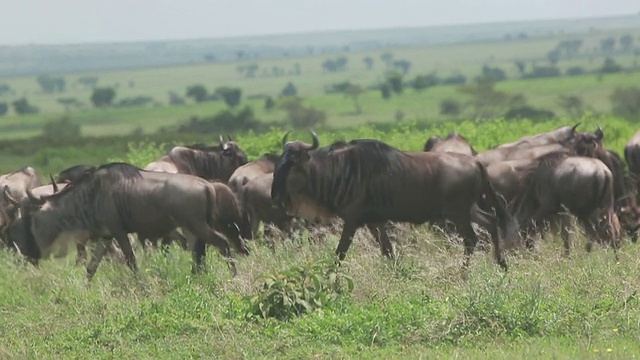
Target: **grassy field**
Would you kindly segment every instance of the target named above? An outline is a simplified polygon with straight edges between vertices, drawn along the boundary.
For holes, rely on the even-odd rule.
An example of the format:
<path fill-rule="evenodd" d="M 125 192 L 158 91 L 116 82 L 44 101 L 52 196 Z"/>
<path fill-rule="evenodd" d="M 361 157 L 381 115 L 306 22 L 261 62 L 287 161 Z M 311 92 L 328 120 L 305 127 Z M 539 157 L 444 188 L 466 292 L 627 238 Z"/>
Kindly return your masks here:
<path fill-rule="evenodd" d="M 210 249 L 206 275 L 190 275 L 190 254 L 175 247 L 167 254 L 137 252 L 140 271 L 135 276 L 119 261 L 103 262 L 92 284 L 87 287 L 83 268 L 73 266 L 74 256 L 43 262 L 38 269 L 20 264 L 15 256 L 1 252 L 0 283 L 0 353 L 3 358 L 229 358 L 462 358 L 495 359 L 532 358 L 549 359 L 634 358 L 640 355 L 640 307 L 637 299 L 640 259 L 638 245 L 624 244 L 618 264 L 610 251 L 599 247 L 585 256 L 581 235 L 577 234 L 572 257 L 562 258 L 559 238 L 547 237 L 534 253 L 509 255 L 510 271 L 504 275 L 488 253 L 477 252 L 467 273 L 461 270 L 462 249 L 459 244 L 436 233 L 401 226 L 394 230 L 398 257 L 394 260 L 383 259 L 368 232 L 358 232 L 345 263 L 336 271 L 354 281 L 354 292 L 342 294 L 333 302 L 313 312 L 283 320 L 252 315 L 249 298 L 260 293 L 262 274 L 276 274 L 293 267 L 331 258 L 339 233 L 330 228 L 277 243 L 274 253 L 261 242 L 251 244 L 252 255 L 238 259 L 238 277 L 232 277 L 220 257 Z"/>

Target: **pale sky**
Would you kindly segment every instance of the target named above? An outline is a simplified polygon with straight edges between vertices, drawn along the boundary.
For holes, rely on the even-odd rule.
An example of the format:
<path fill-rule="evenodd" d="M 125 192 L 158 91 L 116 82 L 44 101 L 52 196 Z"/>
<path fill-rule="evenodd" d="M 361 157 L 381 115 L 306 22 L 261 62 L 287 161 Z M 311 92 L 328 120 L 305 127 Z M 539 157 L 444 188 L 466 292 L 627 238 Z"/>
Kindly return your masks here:
<path fill-rule="evenodd" d="M 260 35 L 331 30 L 362 29 L 478 23 L 505 21 L 598 17 L 614 15 L 639 14 L 640 3 L 634 0 L 388 0 L 134 0 L 0 0 L 0 45 L 7 45 L 34 43 L 39 44 L 209 38 L 250 35 Z"/>

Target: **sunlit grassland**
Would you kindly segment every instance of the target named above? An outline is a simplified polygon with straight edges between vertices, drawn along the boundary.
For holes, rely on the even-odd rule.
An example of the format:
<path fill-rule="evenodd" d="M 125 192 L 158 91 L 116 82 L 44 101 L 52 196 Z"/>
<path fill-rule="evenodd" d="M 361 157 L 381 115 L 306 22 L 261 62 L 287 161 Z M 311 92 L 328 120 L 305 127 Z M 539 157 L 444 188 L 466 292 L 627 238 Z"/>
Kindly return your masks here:
<path fill-rule="evenodd" d="M 640 306 L 637 299 L 640 259 L 638 246 L 625 242 L 617 264 L 611 251 L 600 247 L 586 255 L 582 235 L 576 235 L 571 258 L 562 258 L 559 238 L 547 237 L 533 253 L 509 254 L 510 269 L 505 275 L 492 260 L 491 252 L 476 252 L 468 272 L 461 271 L 462 249 L 458 242 L 418 227 L 401 226 L 395 230 L 397 259 L 384 259 L 368 232 L 359 232 L 340 271 L 354 280 L 354 292 L 332 306 L 285 321 L 248 317 L 247 297 L 257 293 L 261 283 L 257 276 L 332 256 L 339 236 L 338 229 L 325 229 L 278 242 L 273 252 L 260 241 L 251 244 L 252 255 L 238 259 L 238 276 L 232 278 L 225 264 L 213 249 L 208 250 L 207 273 L 196 276 L 190 274 L 190 254 L 174 246 L 166 256 L 159 252 L 145 253 L 137 249 L 139 272 L 136 276 L 118 261 L 104 261 L 91 285 L 87 287 L 83 268 L 73 266 L 74 254 L 62 259 L 43 261 L 38 269 L 18 263 L 18 257 L 2 252 L 0 272 L 0 355 L 16 358 L 126 357 L 131 358 L 364 358 L 562 358 L 632 358 L 640 353 Z"/>

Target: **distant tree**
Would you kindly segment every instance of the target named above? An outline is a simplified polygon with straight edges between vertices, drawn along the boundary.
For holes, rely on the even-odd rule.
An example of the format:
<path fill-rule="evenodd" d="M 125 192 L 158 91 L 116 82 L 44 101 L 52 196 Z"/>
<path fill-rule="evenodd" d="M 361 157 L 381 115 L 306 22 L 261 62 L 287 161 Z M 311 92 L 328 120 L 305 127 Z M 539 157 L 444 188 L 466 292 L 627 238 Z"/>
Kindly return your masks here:
<path fill-rule="evenodd" d="M 580 39 L 574 39 L 572 40 L 564 40 L 559 43 L 556 48 L 559 52 L 564 54 L 567 58 L 572 58 L 578 55 L 581 47 L 584 41 Z"/>
<path fill-rule="evenodd" d="M 174 92 L 169 92 L 169 104 L 172 105 L 181 105 L 185 103 L 185 100 L 176 93 Z"/>
<path fill-rule="evenodd" d="M 111 105 L 116 95 L 116 91 L 112 88 L 108 87 L 106 88 L 95 88 L 93 92 L 91 97 L 91 101 L 95 107 L 106 107 Z"/>
<path fill-rule="evenodd" d="M 616 63 L 614 59 L 610 57 L 606 58 L 604 63 L 600 70 L 601 73 L 614 73 L 619 72 L 623 70 L 622 66 Z"/>
<path fill-rule="evenodd" d="M 407 60 L 397 60 L 393 62 L 393 66 L 396 68 L 400 69 L 402 72 L 405 76 L 411 67 L 411 62 Z"/>
<path fill-rule="evenodd" d="M 480 76 L 476 78 L 476 82 L 482 82 L 486 81 L 495 82 L 506 80 L 506 76 L 505 71 L 497 67 L 491 67 L 484 65 L 482 69 L 482 72 Z"/>
<path fill-rule="evenodd" d="M 473 114 L 472 116 L 476 118 L 488 119 L 493 118 L 502 114 L 507 110 L 511 108 L 521 107 L 526 105 L 526 99 L 520 94 L 510 94 L 496 90 L 494 81 L 481 81 L 457 87 L 459 92 L 470 97 L 470 99 L 467 104 L 471 107 Z"/>
<path fill-rule="evenodd" d="M 390 66 L 394 56 L 391 52 L 384 52 L 380 57 L 383 62 L 385 62 L 388 67 Z"/>
<path fill-rule="evenodd" d="M 391 86 L 391 90 L 397 94 L 401 94 L 403 90 L 403 75 L 400 73 L 395 71 L 391 71 L 386 74 L 386 79 L 390 86 Z"/>
<path fill-rule="evenodd" d="M 633 120 L 640 118 L 640 87 L 633 86 L 629 87 L 616 87 L 610 98 L 613 114 Z"/>
<path fill-rule="evenodd" d="M 549 110 L 543 109 L 537 109 L 530 106 L 521 106 L 523 107 L 513 108 L 505 113 L 504 118 L 510 120 L 523 119 L 527 119 L 537 121 L 544 121 L 555 117 L 555 113 Z"/>
<path fill-rule="evenodd" d="M 79 78 L 78 78 L 77 82 L 85 86 L 93 89 L 96 85 L 98 81 L 98 77 L 96 76 L 84 76 Z"/>
<path fill-rule="evenodd" d="M 437 77 L 436 73 L 430 73 L 432 74 L 424 75 L 417 75 L 413 81 L 412 84 L 413 88 L 419 91 L 424 89 L 438 85 L 440 83 L 440 79 Z"/>
<path fill-rule="evenodd" d="M 625 34 L 620 37 L 619 41 L 623 51 L 628 52 L 630 52 L 633 48 L 634 39 L 632 35 L 628 34 Z"/>
<path fill-rule="evenodd" d="M 560 71 L 557 67 L 553 66 L 536 66 L 531 70 L 532 71 L 524 76 L 526 78 L 537 78 L 556 77 L 561 75 Z"/>
<path fill-rule="evenodd" d="M 239 88 L 224 87 L 220 87 L 215 89 L 215 94 L 216 94 L 223 98 L 223 99 L 228 106 L 232 108 L 236 106 L 240 103 L 242 94 L 242 90 Z"/>
<path fill-rule="evenodd" d="M 146 105 L 153 102 L 153 98 L 152 97 L 144 96 L 137 96 L 133 97 L 129 97 L 122 99 L 118 102 L 116 106 L 119 107 L 138 107 Z"/>
<path fill-rule="evenodd" d="M 524 61 L 520 60 L 515 60 L 514 63 L 518 71 L 521 75 L 524 75 L 526 69 L 526 65 Z"/>
<path fill-rule="evenodd" d="M 56 92 L 60 92 L 64 91 L 65 87 L 65 81 L 63 77 L 54 77 L 47 75 L 39 75 L 36 79 L 43 92 L 48 93 Z"/>
<path fill-rule="evenodd" d="M 370 56 L 366 56 L 368 57 L 363 58 L 363 62 L 364 62 L 368 70 L 372 70 L 374 62 L 374 59 Z"/>
<path fill-rule="evenodd" d="M 0 116 L 3 116 L 7 113 L 9 108 L 7 103 L 5 102 L 0 102 Z"/>
<path fill-rule="evenodd" d="M 293 83 L 292 82 L 288 82 L 281 92 L 281 96 L 285 97 L 290 96 L 297 96 L 297 90 Z"/>
<path fill-rule="evenodd" d="M 556 49 L 549 51 L 547 54 L 547 58 L 551 64 L 555 66 L 559 61 L 561 55 L 559 50 L 557 49 Z"/>
<path fill-rule="evenodd" d="M 197 102 L 202 102 L 206 100 L 207 96 L 207 91 L 205 87 L 203 85 L 197 84 L 198 85 L 193 85 L 188 87 L 186 92 L 186 96 L 192 98 Z"/>
<path fill-rule="evenodd" d="M 448 77 L 441 80 L 441 84 L 444 85 L 461 85 L 466 83 L 467 79 L 464 75 L 460 74 L 456 74 Z"/>
<path fill-rule="evenodd" d="M 568 68 L 565 73 L 569 76 L 575 76 L 583 74 L 587 72 L 580 66 L 575 66 Z"/>
<path fill-rule="evenodd" d="M 45 124 L 42 130 L 43 135 L 49 143 L 63 144 L 76 139 L 81 136 L 81 126 L 71 121 L 69 117 L 66 116 L 56 121 L 51 121 Z"/>
<path fill-rule="evenodd" d="M 342 56 L 335 59 L 326 59 L 322 64 L 323 69 L 327 72 L 335 72 L 342 71 L 346 70 L 346 66 L 348 62 L 348 58 L 344 56 Z"/>
<path fill-rule="evenodd" d="M 446 115 L 457 116 L 461 113 L 462 107 L 462 105 L 458 101 L 454 99 L 448 98 L 449 99 L 445 99 L 440 102 L 440 114 L 442 115 Z"/>
<path fill-rule="evenodd" d="M 270 96 L 266 97 L 268 98 L 265 98 L 264 108 L 267 110 L 270 110 L 274 108 L 276 103 L 275 103 L 274 99 Z"/>
<path fill-rule="evenodd" d="M 391 85 L 387 82 L 385 82 L 380 85 L 381 96 L 382 94 L 383 99 L 388 99 L 390 98 L 392 94 L 392 90 Z"/>
<path fill-rule="evenodd" d="M 582 99 L 578 96 L 572 95 L 560 95 L 558 99 L 558 103 L 561 108 L 572 118 L 579 118 L 583 116 L 584 112 L 584 103 Z"/>
<path fill-rule="evenodd" d="M 616 39 L 613 37 L 609 37 L 605 39 L 602 39 L 601 42 L 600 47 L 602 52 L 606 54 L 612 54 L 615 48 Z"/>
<path fill-rule="evenodd" d="M 73 107 L 78 107 L 82 106 L 82 104 L 77 98 L 73 97 L 69 97 L 67 98 L 61 98 L 57 99 L 57 102 L 65 107 L 65 111 L 68 112 Z"/>
<path fill-rule="evenodd" d="M 283 109 L 288 113 L 288 117 L 291 124 L 295 129 L 306 128 L 311 128 L 322 125 L 326 122 L 326 113 L 323 112 L 312 107 L 304 107 L 301 99 L 295 96 L 290 96 L 281 99 L 279 107 Z"/>
<path fill-rule="evenodd" d="M 6 94 L 11 93 L 11 88 L 8 84 L 2 83 L 0 85 L 0 95 L 2 95 Z"/>
<path fill-rule="evenodd" d="M 29 104 L 25 97 L 12 102 L 13 108 L 17 115 L 29 114 L 39 113 L 39 108 Z"/>
<path fill-rule="evenodd" d="M 359 98 L 362 93 L 364 93 L 364 89 L 361 86 L 353 84 L 350 84 L 349 86 L 345 88 L 343 92 L 345 96 L 351 98 L 354 104 L 356 114 L 361 114 L 362 112 L 362 107 L 359 101 Z"/>

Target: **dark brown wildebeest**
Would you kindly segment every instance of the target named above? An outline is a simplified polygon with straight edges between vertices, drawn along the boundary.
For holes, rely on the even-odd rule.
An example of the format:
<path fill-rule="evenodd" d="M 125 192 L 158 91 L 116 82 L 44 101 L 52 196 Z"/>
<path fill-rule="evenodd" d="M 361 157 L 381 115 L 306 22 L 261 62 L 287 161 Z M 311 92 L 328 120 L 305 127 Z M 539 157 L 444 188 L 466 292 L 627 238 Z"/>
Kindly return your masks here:
<path fill-rule="evenodd" d="M 572 141 L 576 133 L 576 129 L 581 123 L 577 123 L 575 126 L 564 126 L 554 130 L 547 132 L 529 136 L 523 137 L 513 142 L 502 144 L 496 148 L 506 148 L 511 147 L 528 148 L 556 144 L 565 144 Z"/>
<path fill-rule="evenodd" d="M 229 141 L 224 142 L 222 136 L 220 136 L 220 145 L 211 147 L 200 144 L 188 146 L 178 146 L 174 147 L 165 155 L 158 160 L 151 163 L 145 166 L 144 170 L 159 172 L 188 174 L 200 177 L 207 180 L 227 182 L 235 170 L 248 162 L 247 156 L 237 144 L 228 136 Z"/>
<path fill-rule="evenodd" d="M 447 219 L 453 222 L 458 232 L 464 238 L 466 268 L 477 243 L 477 237 L 472 226 L 475 217 L 491 234 L 496 261 L 505 271 L 507 267 L 500 248 L 498 227 L 508 237 L 515 235 L 516 226 L 495 193 L 488 179 L 484 166 L 469 156 L 451 153 L 419 152 L 403 152 L 385 143 L 375 140 L 353 140 L 334 149 L 319 149 L 318 137 L 312 132 L 314 144 L 310 145 L 299 141 L 289 142 L 283 147 L 283 157 L 275 172 L 271 194 L 274 202 L 283 206 L 290 214 L 309 219 L 331 219 L 339 216 L 344 222 L 342 233 L 336 252 L 340 260 L 344 259 L 357 229 L 365 225 L 373 234 L 379 244 L 384 255 L 393 257 L 393 247 L 387 233 L 388 221 L 418 223 Z M 488 215 L 495 209 L 498 216 L 479 216 L 478 206 Z"/>
<path fill-rule="evenodd" d="M 194 263 L 192 271 L 197 272 L 202 268 L 206 244 L 214 244 L 228 261 L 234 274 L 236 269 L 230 258 L 231 253 L 228 241 L 242 254 L 248 254 L 248 250 L 242 242 L 236 224 L 225 223 L 227 214 L 232 212 L 224 196 L 218 197 L 214 185 L 203 179 L 191 175 L 162 173 L 146 171 L 129 164 L 113 163 L 100 166 L 91 175 L 55 194 L 44 198 L 29 196 L 33 204 L 41 204 L 38 210 L 25 212 L 20 225 L 17 221 L 9 227 L 9 238 L 27 258 L 34 262 L 49 255 L 59 237 L 74 233 L 81 233 L 89 237 L 107 239 L 116 239 L 125 256 L 128 265 L 133 271 L 137 269 L 135 258 L 127 233 L 137 233 L 140 238 L 159 238 L 179 226 L 195 237 L 190 239 L 190 248 L 193 252 Z M 92 278 L 105 252 L 104 241 L 100 241 L 87 268 L 88 278 Z"/>
<path fill-rule="evenodd" d="M 86 176 L 91 175 L 96 168 L 95 166 L 85 165 L 81 164 L 70 167 L 63 170 L 55 177 L 55 182 L 59 184 L 62 183 L 69 183 L 79 181 Z"/>
<path fill-rule="evenodd" d="M 624 151 L 624 156 L 629 168 L 629 171 L 634 174 L 636 178 L 640 178 L 640 129 L 630 139 L 625 146 Z"/>
<path fill-rule="evenodd" d="M 537 165 L 527 177 L 528 181 L 525 191 L 517 198 L 513 214 L 520 224 L 524 225 L 525 233 L 530 234 L 534 226 L 540 226 L 544 220 L 552 220 L 566 210 L 577 217 L 578 221 L 583 225 L 587 233 L 587 251 L 591 251 L 593 241 L 610 244 L 615 250 L 619 247 L 620 226 L 614 207 L 613 175 L 607 166 L 600 160 L 587 157 L 570 156 L 563 153 L 557 153 L 544 156 L 537 160 Z M 561 233 L 566 254 L 569 252 L 569 234 L 566 226 L 562 226 Z M 531 239 L 527 237 L 526 242 L 528 247 L 533 246 Z"/>
<path fill-rule="evenodd" d="M 474 156 L 478 154 L 468 142 L 467 139 L 456 132 L 451 132 L 444 140 L 437 136 L 431 136 L 424 145 L 423 151 L 428 152 L 428 151 L 439 152 L 448 152 L 457 153 L 470 156 Z"/>

